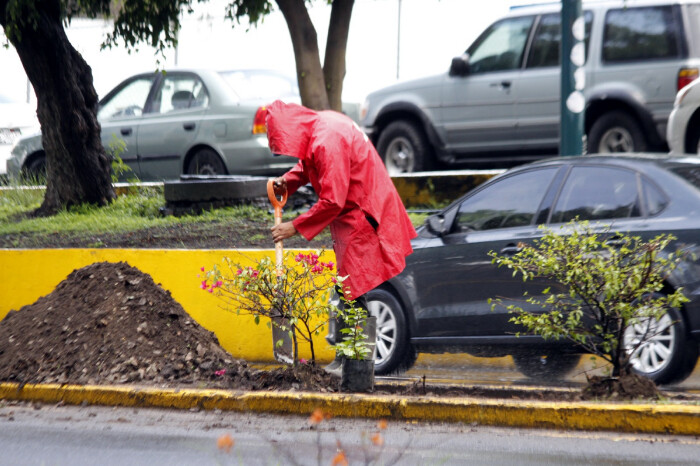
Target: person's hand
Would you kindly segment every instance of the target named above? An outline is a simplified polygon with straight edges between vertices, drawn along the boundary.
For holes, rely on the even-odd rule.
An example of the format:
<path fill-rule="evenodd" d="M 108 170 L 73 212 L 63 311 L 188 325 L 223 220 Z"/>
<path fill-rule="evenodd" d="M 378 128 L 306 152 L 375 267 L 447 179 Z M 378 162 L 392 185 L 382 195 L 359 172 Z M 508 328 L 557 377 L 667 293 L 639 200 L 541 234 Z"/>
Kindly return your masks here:
<path fill-rule="evenodd" d="M 273 240 L 275 243 L 291 237 L 295 235 L 298 232 L 291 221 L 289 222 L 284 222 L 278 225 L 271 228 Z"/>
<path fill-rule="evenodd" d="M 273 186 L 275 195 L 279 196 L 283 196 L 286 193 L 287 189 L 287 182 L 285 178 L 283 177 L 278 177 L 273 180 Z"/>

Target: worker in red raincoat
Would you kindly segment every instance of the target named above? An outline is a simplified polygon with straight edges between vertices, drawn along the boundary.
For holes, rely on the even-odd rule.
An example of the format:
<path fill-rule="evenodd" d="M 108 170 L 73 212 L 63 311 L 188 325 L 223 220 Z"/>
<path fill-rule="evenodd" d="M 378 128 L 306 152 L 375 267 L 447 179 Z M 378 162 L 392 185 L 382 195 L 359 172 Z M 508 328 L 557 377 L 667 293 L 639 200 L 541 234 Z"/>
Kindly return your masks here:
<path fill-rule="evenodd" d="M 314 111 L 299 105 L 276 101 L 268 107 L 267 128 L 269 146 L 273 154 L 298 157 L 298 164 L 273 183 L 278 195 L 286 190 L 291 195 L 301 186 L 311 183 L 319 199 L 310 210 L 289 222 L 284 222 L 272 228 L 273 241 L 278 242 L 299 233 L 309 241 L 329 225 L 339 274 L 347 277 L 343 283 L 344 295 L 366 308 L 364 294 L 405 269 L 405 257 L 412 253 L 411 240 L 416 233 L 382 161 L 368 138 L 349 117 L 334 111 Z"/>

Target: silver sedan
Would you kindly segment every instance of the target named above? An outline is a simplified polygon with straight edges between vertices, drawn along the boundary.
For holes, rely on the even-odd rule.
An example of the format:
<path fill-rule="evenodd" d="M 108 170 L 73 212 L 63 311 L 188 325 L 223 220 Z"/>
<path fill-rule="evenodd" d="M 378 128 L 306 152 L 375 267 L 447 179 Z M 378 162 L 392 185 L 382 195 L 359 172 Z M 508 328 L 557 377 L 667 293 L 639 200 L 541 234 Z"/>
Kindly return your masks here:
<path fill-rule="evenodd" d="M 276 99 L 299 102 L 296 81 L 284 75 L 268 70 L 241 70 L 220 72 L 209 70 L 174 70 L 165 72 L 151 72 L 133 76 L 122 82 L 101 100 L 98 116 L 102 129 L 101 137 L 105 149 L 113 155 L 118 155 L 132 170 L 124 177 L 135 176 L 144 181 L 178 178 L 182 174 L 210 174 L 274 175 L 283 173 L 296 163 L 296 159 L 289 157 L 273 157 L 268 147 L 264 118 L 264 106 Z M 8 171 L 11 177 L 26 174 L 37 176 L 45 172 L 45 156 L 40 133 L 20 139 L 15 145 L 8 163 Z"/>

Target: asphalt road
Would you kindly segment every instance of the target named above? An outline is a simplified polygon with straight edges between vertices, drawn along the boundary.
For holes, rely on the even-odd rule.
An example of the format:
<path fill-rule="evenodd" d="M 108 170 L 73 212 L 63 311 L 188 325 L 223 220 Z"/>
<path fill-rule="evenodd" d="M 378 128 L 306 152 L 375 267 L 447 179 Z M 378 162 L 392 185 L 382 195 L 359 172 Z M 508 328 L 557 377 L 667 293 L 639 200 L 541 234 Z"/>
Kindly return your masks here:
<path fill-rule="evenodd" d="M 607 465 L 696 464 L 700 453 L 700 437 L 634 435 L 609 433 L 561 432 L 542 430 L 506 429 L 469 425 L 410 422 L 390 422 L 382 434 L 384 446 L 374 446 L 370 439 L 378 430 L 376 421 L 345 419 L 324 420 L 317 428 L 311 428 L 307 417 L 228 413 L 217 411 L 201 412 L 147 409 L 38 405 L 0 402 L 0 465 L 157 465 L 232 464 L 255 465 L 294 464 L 331 464 L 339 442 L 347 453 L 351 464 L 452 465 L 529 465 L 564 464 Z M 218 448 L 217 440 L 228 434 L 235 443 L 229 453 Z"/>

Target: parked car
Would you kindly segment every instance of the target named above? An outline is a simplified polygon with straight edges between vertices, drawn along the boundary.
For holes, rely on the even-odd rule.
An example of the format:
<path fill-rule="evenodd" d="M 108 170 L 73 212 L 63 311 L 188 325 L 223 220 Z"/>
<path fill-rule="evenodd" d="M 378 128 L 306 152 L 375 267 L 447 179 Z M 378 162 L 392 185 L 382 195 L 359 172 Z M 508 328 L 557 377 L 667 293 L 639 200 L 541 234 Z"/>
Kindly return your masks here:
<path fill-rule="evenodd" d="M 410 368 L 419 352 L 464 352 L 483 357 L 512 356 L 518 370 L 531 377 L 562 377 L 578 363 L 582 350 L 566 340 L 545 340 L 508 321 L 512 315 L 504 308 L 491 308 L 489 298 L 517 299 L 522 303 L 524 291 L 535 297 L 546 285 L 524 281 L 510 270 L 493 265 L 488 252 L 513 253 L 544 234 L 538 225 L 546 225 L 554 231 L 577 216 L 605 234 L 614 235 L 604 227 L 649 239 L 661 233 L 671 233 L 678 239 L 670 247 L 681 244 L 688 253 L 680 267 L 667 279 L 668 290 L 681 287 L 689 301 L 680 310 L 670 309 L 666 312 L 675 323 L 650 339 L 632 358 L 635 371 L 661 384 L 681 381 L 691 372 L 697 360 L 700 335 L 700 157 L 673 158 L 667 155 L 631 155 L 627 154 L 553 158 L 517 167 L 489 180 L 426 221 L 413 243 L 414 250 L 401 274 L 368 293 L 369 309 L 377 318 L 376 373 L 385 374 Z"/>
<path fill-rule="evenodd" d="M 15 141 L 23 135 L 34 133 L 38 130 L 39 124 L 36 115 L 36 108 L 30 104 L 17 97 L 0 94 L 0 176 L 4 177 L 7 172 L 7 161 L 10 157 L 12 147 Z"/>
<path fill-rule="evenodd" d="M 401 83 L 370 93 L 360 111 L 361 126 L 372 140 L 390 172 L 411 172 L 469 162 L 523 162 L 558 153 L 560 116 L 560 1 L 546 4 L 513 8 L 509 14 L 491 25 L 458 57 L 454 58 L 448 72 L 439 75 Z M 700 2 L 654 0 L 583 2 L 583 16 L 585 23 L 585 131 L 589 153 L 666 151 L 666 125 L 677 92 L 697 77 L 700 66 Z"/>
<path fill-rule="evenodd" d="M 283 173 L 296 163 L 297 159 L 290 157 L 273 157 L 267 143 L 263 106 L 276 99 L 299 101 L 298 89 L 294 80 L 276 72 L 265 70 L 239 70 L 218 72 L 210 70 L 173 70 L 165 73 L 153 72 L 135 75 L 120 83 L 101 100 L 97 116 L 102 128 L 101 138 L 106 150 L 119 139 L 126 143 L 124 151 L 118 154 L 140 180 L 160 180 L 177 178 L 182 174 L 197 174 L 218 175 L 223 174 L 274 175 Z M 8 168 L 11 175 L 18 176 L 22 173 L 36 175 L 45 171 L 45 156 L 40 133 L 20 139 L 14 147 Z"/>
<path fill-rule="evenodd" d="M 667 130 L 667 138 L 671 153 L 676 154 L 700 154 L 700 87 L 698 87 L 699 80 L 697 80 L 680 90 L 675 101 L 673 110 L 670 115 Z"/>

